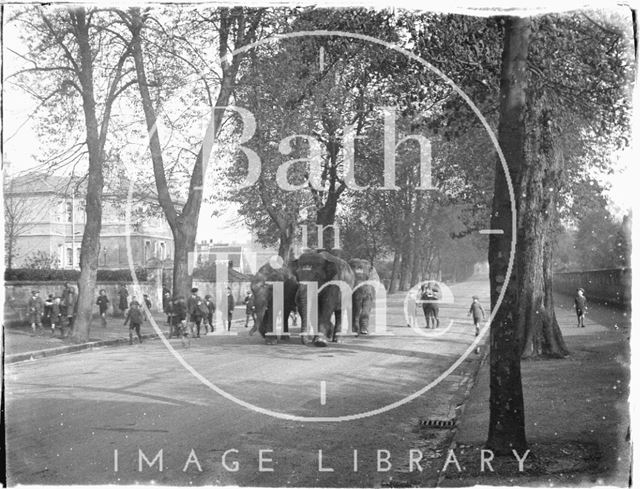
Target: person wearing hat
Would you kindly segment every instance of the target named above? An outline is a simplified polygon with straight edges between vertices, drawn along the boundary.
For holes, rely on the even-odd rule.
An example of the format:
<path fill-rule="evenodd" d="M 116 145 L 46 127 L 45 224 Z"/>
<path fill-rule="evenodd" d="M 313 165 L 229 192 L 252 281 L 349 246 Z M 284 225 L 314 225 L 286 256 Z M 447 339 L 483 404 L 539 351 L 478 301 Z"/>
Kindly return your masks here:
<path fill-rule="evenodd" d="M 584 288 L 577 288 L 577 294 L 574 300 L 575 308 L 578 322 L 577 327 L 579 328 L 584 327 L 584 316 L 587 308 L 586 305 L 586 298 L 584 295 Z"/>
<path fill-rule="evenodd" d="M 195 287 L 191 289 L 191 295 L 187 301 L 187 310 L 189 314 L 190 320 L 195 326 L 196 334 L 196 338 L 200 338 L 200 331 L 203 319 L 208 313 L 208 309 L 202 299 L 198 294 L 198 288 Z M 205 332 L 206 334 L 206 327 Z"/>
<path fill-rule="evenodd" d="M 33 335 L 37 334 L 36 333 L 36 329 L 41 329 L 41 318 L 43 314 L 44 306 L 42 299 L 39 295 L 39 290 L 32 290 L 32 295 L 29 300 L 27 306 Z"/>
<path fill-rule="evenodd" d="M 473 315 L 474 324 L 475 328 L 475 336 L 479 336 L 479 329 L 480 319 L 485 320 L 485 312 L 483 308 L 479 302 L 478 296 L 474 295 L 472 298 L 472 303 L 468 312 L 468 316 Z"/>

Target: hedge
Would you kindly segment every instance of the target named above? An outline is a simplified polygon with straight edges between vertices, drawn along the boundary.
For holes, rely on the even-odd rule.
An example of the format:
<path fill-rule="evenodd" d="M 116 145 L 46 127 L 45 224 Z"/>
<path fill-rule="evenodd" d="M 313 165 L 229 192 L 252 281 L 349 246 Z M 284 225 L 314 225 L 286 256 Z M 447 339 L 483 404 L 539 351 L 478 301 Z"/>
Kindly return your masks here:
<path fill-rule="evenodd" d="M 49 281 L 74 282 L 78 280 L 80 272 L 76 270 L 48 269 L 28 269 L 23 268 L 19 269 L 5 269 L 5 281 L 32 281 L 36 282 L 45 281 Z M 119 270 L 97 270 L 97 282 L 132 282 L 131 274 L 129 269 L 121 269 Z M 147 270 L 140 268 L 135 270 L 138 281 L 147 281 Z"/>

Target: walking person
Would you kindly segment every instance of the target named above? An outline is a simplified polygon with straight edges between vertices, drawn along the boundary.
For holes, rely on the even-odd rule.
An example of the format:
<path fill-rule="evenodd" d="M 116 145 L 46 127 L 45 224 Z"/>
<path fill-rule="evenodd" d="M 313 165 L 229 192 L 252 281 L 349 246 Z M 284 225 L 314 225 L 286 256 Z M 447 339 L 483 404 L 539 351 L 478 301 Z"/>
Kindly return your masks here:
<path fill-rule="evenodd" d="M 208 314 L 208 309 L 203 301 L 197 293 L 199 289 L 195 287 L 191 289 L 191 295 L 187 302 L 187 310 L 190 317 L 190 321 L 196 326 L 196 338 L 200 338 L 200 331 L 203 320 Z"/>
<path fill-rule="evenodd" d="M 27 304 L 32 331 L 32 336 L 35 336 L 36 330 L 40 330 L 42 326 L 41 319 L 43 315 L 44 309 L 44 304 L 41 297 L 39 295 L 39 290 L 32 290 L 32 295 L 29 300 Z"/>
<path fill-rule="evenodd" d="M 227 297 L 228 315 L 227 319 L 228 325 L 227 330 L 230 331 L 231 329 L 231 325 L 233 317 L 233 312 L 235 305 L 235 301 L 231 291 L 231 287 L 227 287 Z"/>
<path fill-rule="evenodd" d="M 131 302 L 128 312 L 127 312 L 124 324 L 126 326 L 129 322 L 129 344 L 132 345 L 133 343 L 133 332 L 135 331 L 140 345 L 142 343 L 142 339 L 140 330 L 142 323 L 144 320 L 144 316 L 143 312 L 140 308 L 140 304 L 134 298 Z"/>
<path fill-rule="evenodd" d="M 216 308 L 215 304 L 212 299 L 211 295 L 205 295 L 205 302 L 208 311 L 207 316 L 207 321 L 209 325 L 211 333 L 215 332 L 214 320 L 214 316 Z"/>
<path fill-rule="evenodd" d="M 247 292 L 243 301 L 246 307 L 246 315 L 245 328 L 249 327 L 248 326 L 249 318 L 251 317 L 254 325 L 256 324 L 255 307 L 255 302 L 254 297 L 251 291 L 247 291 Z"/>
<path fill-rule="evenodd" d="M 584 295 L 584 288 L 578 288 L 576 292 L 576 296 L 574 302 L 577 318 L 577 323 L 578 321 L 577 328 L 584 328 L 584 317 L 587 309 L 586 304 L 586 298 Z"/>
<path fill-rule="evenodd" d="M 108 305 L 110 302 L 106 294 L 106 289 L 102 289 L 99 291 L 99 295 L 95 303 L 99 306 L 99 312 L 101 319 L 102 327 L 107 328 L 107 320 L 106 316 L 107 316 Z"/>
<path fill-rule="evenodd" d="M 471 305 L 467 316 L 473 315 L 473 319 L 475 328 L 475 336 L 479 336 L 479 328 L 480 320 L 485 320 L 485 312 L 483 308 L 479 302 L 479 298 L 477 296 L 473 296 Z"/>
<path fill-rule="evenodd" d="M 121 284 L 118 293 L 119 298 L 118 307 L 123 317 L 125 316 L 125 313 L 129 306 L 128 302 L 128 298 L 129 294 L 124 284 Z"/>

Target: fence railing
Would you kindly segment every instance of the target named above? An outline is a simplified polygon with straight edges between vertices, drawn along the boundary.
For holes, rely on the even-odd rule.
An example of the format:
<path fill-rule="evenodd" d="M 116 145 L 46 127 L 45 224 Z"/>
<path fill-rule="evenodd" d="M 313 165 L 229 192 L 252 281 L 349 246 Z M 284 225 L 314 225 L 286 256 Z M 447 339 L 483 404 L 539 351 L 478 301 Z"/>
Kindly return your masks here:
<path fill-rule="evenodd" d="M 561 272 L 555 272 L 553 276 L 553 285 L 555 291 L 569 294 L 575 294 L 577 288 L 584 288 L 586 298 L 597 302 L 610 303 L 625 306 L 631 304 L 631 280 L 632 268 L 614 268 L 612 269 L 604 269 L 577 271 Z"/>

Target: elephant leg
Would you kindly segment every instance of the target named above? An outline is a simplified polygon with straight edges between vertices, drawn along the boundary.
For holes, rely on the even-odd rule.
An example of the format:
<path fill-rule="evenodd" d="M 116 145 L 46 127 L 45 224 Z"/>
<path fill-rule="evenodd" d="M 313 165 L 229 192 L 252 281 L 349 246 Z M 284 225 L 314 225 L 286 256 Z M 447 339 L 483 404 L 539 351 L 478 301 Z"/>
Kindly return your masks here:
<path fill-rule="evenodd" d="M 342 334 L 342 310 L 337 310 L 334 312 L 335 316 L 335 326 L 333 330 L 331 337 L 332 342 L 341 343 L 342 341 L 341 332 Z"/>
<path fill-rule="evenodd" d="M 290 315 L 293 309 L 290 307 L 286 307 L 285 305 L 284 313 L 283 326 L 283 330 L 281 336 L 280 334 L 280 339 L 283 340 L 287 341 L 290 339 L 289 328 L 289 323 Z"/>
<path fill-rule="evenodd" d="M 373 304 L 372 297 L 366 297 L 363 301 L 361 311 L 360 311 L 358 328 L 361 335 L 368 335 L 369 320 L 370 314 Z"/>

